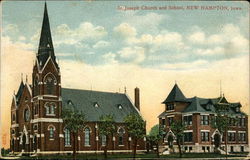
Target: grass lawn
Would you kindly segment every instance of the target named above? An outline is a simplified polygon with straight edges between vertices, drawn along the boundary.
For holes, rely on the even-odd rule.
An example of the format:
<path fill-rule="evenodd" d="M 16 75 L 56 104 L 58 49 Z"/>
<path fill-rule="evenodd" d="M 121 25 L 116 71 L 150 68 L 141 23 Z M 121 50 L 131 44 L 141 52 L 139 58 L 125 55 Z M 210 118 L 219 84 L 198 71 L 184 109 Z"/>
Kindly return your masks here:
<path fill-rule="evenodd" d="M 183 156 L 183 158 L 222 158 L 226 156 L 224 155 L 223 155 L 212 153 L 185 153 Z M 22 157 L 22 159 L 73 159 L 73 156 L 71 155 L 51 155 L 49 156 L 30 157 Z M 75 157 L 78 159 L 104 159 L 104 155 L 100 154 L 79 154 Z M 111 159 L 126 158 L 131 158 L 133 157 L 132 154 L 110 154 L 107 159 Z M 136 158 L 148 159 L 157 158 L 155 154 L 149 153 L 151 154 L 140 154 L 136 155 Z M 161 155 L 160 158 L 179 158 L 179 154 L 171 154 L 169 155 Z M 228 155 L 228 157 L 237 157 L 247 155 L 247 153 L 243 154 Z"/>

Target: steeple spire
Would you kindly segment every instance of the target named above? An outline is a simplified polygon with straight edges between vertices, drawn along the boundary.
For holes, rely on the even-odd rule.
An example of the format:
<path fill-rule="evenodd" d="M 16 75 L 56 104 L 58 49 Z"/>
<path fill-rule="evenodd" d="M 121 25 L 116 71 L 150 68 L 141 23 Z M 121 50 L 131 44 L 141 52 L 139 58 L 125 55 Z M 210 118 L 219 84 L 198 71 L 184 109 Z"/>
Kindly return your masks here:
<path fill-rule="evenodd" d="M 50 28 L 49 19 L 47 9 L 47 5 L 45 1 L 44 9 L 44 13 L 42 27 L 41 32 L 39 45 L 37 59 L 38 57 L 39 64 L 41 64 L 42 68 L 45 63 L 46 63 L 47 59 L 51 56 L 51 57 L 57 67 L 57 64 L 55 60 L 54 50 L 53 46 L 51 33 Z"/>

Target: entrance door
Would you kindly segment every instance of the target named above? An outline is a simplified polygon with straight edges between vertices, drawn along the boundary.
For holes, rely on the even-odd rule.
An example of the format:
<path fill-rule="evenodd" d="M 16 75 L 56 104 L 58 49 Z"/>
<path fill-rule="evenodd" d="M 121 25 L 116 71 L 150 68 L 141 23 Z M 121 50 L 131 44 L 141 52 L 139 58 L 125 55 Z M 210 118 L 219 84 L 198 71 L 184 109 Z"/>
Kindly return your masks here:
<path fill-rule="evenodd" d="M 221 142 L 221 138 L 219 134 L 215 134 L 214 136 L 214 140 L 215 148 L 218 148 L 219 147 Z"/>
<path fill-rule="evenodd" d="M 23 134 L 22 139 L 22 148 L 25 152 L 26 146 L 26 136 L 27 135 Z"/>
<path fill-rule="evenodd" d="M 167 141 L 168 139 L 168 142 L 169 148 L 173 148 L 173 143 L 174 137 L 171 135 L 169 135 Z"/>

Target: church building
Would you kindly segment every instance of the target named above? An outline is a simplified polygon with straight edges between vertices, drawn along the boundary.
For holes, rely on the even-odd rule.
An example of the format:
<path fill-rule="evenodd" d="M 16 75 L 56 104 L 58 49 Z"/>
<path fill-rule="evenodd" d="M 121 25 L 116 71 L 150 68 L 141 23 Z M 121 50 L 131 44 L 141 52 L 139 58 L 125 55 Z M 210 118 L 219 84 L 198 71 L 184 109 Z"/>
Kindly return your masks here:
<path fill-rule="evenodd" d="M 13 154 L 26 153 L 51 154 L 62 154 L 72 152 L 73 148 L 72 143 L 73 138 L 71 132 L 64 128 L 64 123 L 62 117 L 62 112 L 65 107 L 75 107 L 78 111 L 82 111 L 85 115 L 87 121 L 83 131 L 79 131 L 77 139 L 78 140 L 77 153 L 95 153 L 102 152 L 104 146 L 108 144 L 108 150 L 112 152 L 131 152 L 133 147 L 131 138 L 124 122 L 124 117 L 130 114 L 137 114 L 141 116 L 140 111 L 139 88 L 135 88 L 135 103 L 134 105 L 126 93 L 116 93 L 66 88 L 61 87 L 61 76 L 60 67 L 57 63 L 53 45 L 46 3 L 45 4 L 44 13 L 39 45 L 35 63 L 33 67 L 32 80 L 32 84 L 22 80 L 17 93 L 14 93 L 11 106 L 11 119 L 10 138 L 11 150 Z M 116 128 L 116 133 L 110 136 L 109 141 L 106 141 L 106 137 L 99 135 L 98 128 L 98 123 L 100 116 L 112 114 L 114 117 Z M 145 138 L 139 139 L 137 149 L 142 151 L 145 150 Z"/>
<path fill-rule="evenodd" d="M 228 102 L 226 98 L 222 95 L 216 98 L 202 98 L 198 97 L 186 98 L 176 83 L 173 88 L 170 92 L 166 99 L 162 103 L 164 104 L 165 110 L 158 116 L 159 120 L 159 124 L 163 126 L 166 133 L 163 143 L 163 147 L 168 150 L 178 152 L 176 141 L 176 137 L 174 133 L 171 129 L 171 124 L 175 121 L 180 121 L 185 124 L 186 128 L 185 126 L 183 141 L 181 143 L 183 147 L 183 152 L 214 152 L 217 148 L 221 153 L 225 153 L 226 149 L 227 148 L 227 152 L 248 152 L 249 148 L 248 143 L 248 119 L 247 115 L 240 110 L 242 106 L 240 103 L 232 103 Z M 229 125 L 226 133 L 220 133 L 220 131 L 214 127 L 213 123 L 213 119 L 216 118 L 219 109 L 223 109 L 224 113 L 223 114 L 229 118 Z M 225 141 L 227 138 L 227 143 Z M 226 143 L 227 147 L 225 145 Z"/>

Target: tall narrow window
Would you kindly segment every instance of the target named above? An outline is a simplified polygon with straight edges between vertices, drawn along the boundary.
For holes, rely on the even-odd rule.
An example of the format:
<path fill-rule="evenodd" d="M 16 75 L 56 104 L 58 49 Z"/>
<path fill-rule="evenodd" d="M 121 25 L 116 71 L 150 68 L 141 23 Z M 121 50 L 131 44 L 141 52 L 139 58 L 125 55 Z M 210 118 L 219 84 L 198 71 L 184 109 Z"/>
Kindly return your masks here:
<path fill-rule="evenodd" d="M 52 75 L 48 75 L 45 80 L 46 88 L 46 93 L 50 95 L 55 94 L 55 80 L 53 76 Z"/>
<path fill-rule="evenodd" d="M 209 125 L 209 115 L 202 115 L 200 116 L 201 118 L 201 125 Z"/>
<path fill-rule="evenodd" d="M 85 141 L 84 145 L 86 146 L 90 146 L 90 130 L 87 126 L 84 131 L 85 133 Z"/>
<path fill-rule="evenodd" d="M 49 138 L 52 139 L 54 138 L 54 131 L 55 131 L 54 127 L 50 126 L 52 127 L 49 127 Z"/>
<path fill-rule="evenodd" d="M 106 143 L 107 138 L 106 140 L 106 135 L 102 135 L 101 138 L 101 140 L 102 146 L 106 146 L 106 145 L 107 141 Z"/>
<path fill-rule="evenodd" d="M 123 128 L 119 128 L 118 133 L 119 138 L 118 139 L 118 145 L 124 145 L 123 141 L 123 137 L 125 132 Z"/>
<path fill-rule="evenodd" d="M 55 114 L 55 105 L 52 103 L 50 106 L 50 114 Z"/>
<path fill-rule="evenodd" d="M 64 131 L 65 137 L 65 146 L 67 146 L 71 145 L 70 137 L 70 133 L 69 129 L 65 129 L 65 133 Z"/>

